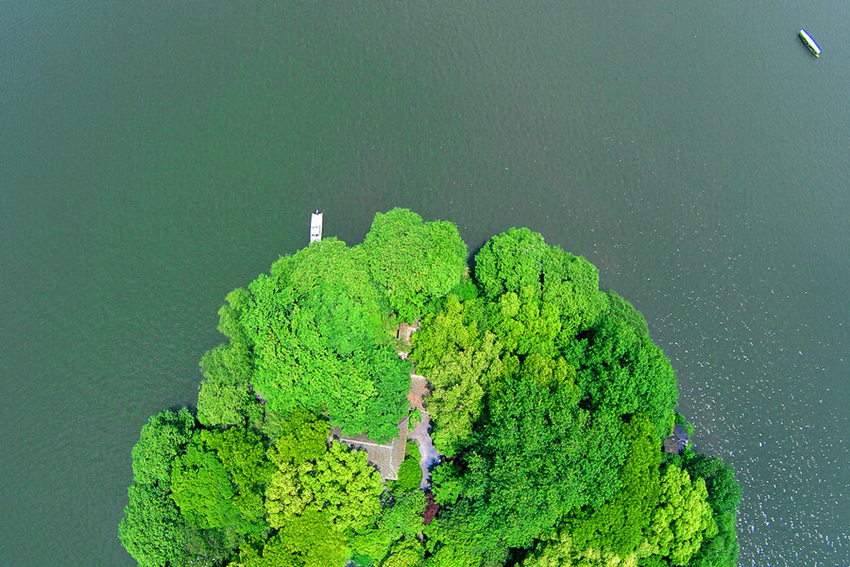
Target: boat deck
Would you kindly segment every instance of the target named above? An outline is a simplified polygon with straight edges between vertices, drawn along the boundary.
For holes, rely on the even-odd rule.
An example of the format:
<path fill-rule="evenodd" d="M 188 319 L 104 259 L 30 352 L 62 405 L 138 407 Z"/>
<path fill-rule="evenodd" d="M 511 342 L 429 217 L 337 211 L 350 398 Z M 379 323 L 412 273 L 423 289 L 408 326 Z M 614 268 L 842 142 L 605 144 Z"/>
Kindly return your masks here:
<path fill-rule="evenodd" d="M 310 243 L 314 242 L 321 241 L 322 237 L 323 225 L 323 214 L 317 210 L 311 215 L 310 236 Z"/>

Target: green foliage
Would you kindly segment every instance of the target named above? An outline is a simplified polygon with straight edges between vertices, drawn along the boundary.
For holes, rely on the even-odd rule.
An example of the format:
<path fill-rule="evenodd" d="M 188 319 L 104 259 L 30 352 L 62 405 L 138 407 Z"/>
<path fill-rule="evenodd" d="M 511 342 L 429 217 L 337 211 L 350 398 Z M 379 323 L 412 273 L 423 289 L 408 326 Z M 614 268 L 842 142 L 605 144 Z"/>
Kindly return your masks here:
<path fill-rule="evenodd" d="M 413 334 L 411 339 L 413 347 L 410 357 L 417 365 L 417 371 L 427 374 L 439 367 L 444 357 L 458 350 L 463 350 L 470 347 L 478 340 L 479 335 L 476 323 L 466 324 L 467 309 L 470 303 L 461 303 L 457 296 L 449 295 L 446 299 L 442 311 L 428 316 L 419 330 Z"/>
<path fill-rule="evenodd" d="M 441 454 L 452 456 L 470 442 L 474 425 L 479 418 L 484 407 L 484 397 L 490 383 L 502 377 L 504 370 L 499 354 L 502 348 L 492 333 L 479 334 L 476 322 L 464 323 L 468 304 L 461 304 L 455 296 L 448 296 L 444 311 L 428 318 L 425 325 L 413 336 L 414 349 L 410 357 L 417 363 L 417 371 L 428 376 L 431 392 L 426 400 L 429 412 L 435 425 L 433 440 L 435 447 Z"/>
<path fill-rule="evenodd" d="M 387 297 L 390 307 L 397 312 L 402 321 L 410 322 L 422 316 L 426 306 L 432 299 L 444 296 L 460 283 L 465 271 L 466 247 L 453 224 L 442 221 L 423 223 L 420 216 L 406 209 L 396 208 L 385 214 L 376 214 L 369 232 L 364 240 L 363 247 L 366 254 L 370 273 L 379 287 Z"/>
<path fill-rule="evenodd" d="M 135 481 L 128 489 L 129 502 L 124 511 L 124 517 L 119 526 L 119 536 L 125 548 L 141 567 L 192 564 L 201 566 L 218 564 L 230 554 L 234 542 L 224 534 L 213 530 L 205 530 L 186 521 L 170 495 L 172 460 L 183 451 L 183 445 L 190 440 L 191 431 L 194 425 L 194 418 L 184 409 L 178 413 L 164 412 L 153 417 L 143 429 L 141 439 L 133 449 Z"/>
<path fill-rule="evenodd" d="M 329 284 L 337 285 L 355 303 L 361 305 L 367 326 L 380 322 L 381 314 L 386 306 L 386 301 L 375 285 L 368 271 L 368 258 L 362 247 L 347 247 L 345 243 L 335 238 L 326 238 L 321 241 L 303 249 L 290 256 L 282 257 L 272 265 L 270 273 L 272 280 L 279 282 L 279 290 L 290 289 L 296 297 L 310 297 L 316 293 L 317 289 Z"/>
<path fill-rule="evenodd" d="M 267 460 L 263 440 L 257 433 L 241 428 L 232 428 L 225 431 L 202 431 L 200 436 L 205 445 L 214 451 L 228 473 L 236 491 L 232 499 L 233 504 L 240 514 L 245 527 L 253 526 L 262 530 L 265 526 L 263 519 L 265 512 L 263 504 L 265 489 L 270 480 L 275 468 L 273 464 Z"/>
<path fill-rule="evenodd" d="M 260 547 L 245 544 L 240 549 L 239 560 L 230 564 L 230 567 L 342 567 L 345 562 L 346 552 L 346 537 L 335 528 L 329 513 L 321 510 L 312 509 L 292 518 L 273 536 Z"/>
<path fill-rule="evenodd" d="M 638 414 L 624 428 L 624 436 L 629 443 L 628 453 L 620 474 L 620 489 L 613 499 L 591 511 L 578 514 L 567 522 L 566 531 L 570 532 L 571 538 L 570 545 L 578 549 L 604 549 L 619 557 L 626 557 L 636 554 L 651 520 L 651 514 L 659 502 L 660 492 L 659 468 L 661 456 L 655 437 L 655 427 L 644 414 Z"/>
<path fill-rule="evenodd" d="M 685 468 L 693 478 L 701 478 L 705 481 L 708 494 L 708 502 L 716 513 L 733 512 L 737 510 L 741 490 L 735 478 L 733 469 L 718 458 L 710 458 L 701 454 L 694 454 L 692 458 L 687 461 Z"/>
<path fill-rule="evenodd" d="M 661 350 L 652 343 L 645 320 L 625 299 L 599 290 L 599 273 L 589 261 L 545 244 L 542 235 L 516 227 L 487 241 L 476 257 L 472 279 L 465 265 L 466 248 L 452 224 L 424 221 L 413 212 L 399 208 L 376 216 L 363 245 L 350 247 L 331 237 L 275 262 L 269 273 L 230 293 L 220 312 L 219 330 L 230 340 L 202 357 L 197 424 L 187 409 L 152 416 L 133 451 L 134 480 L 118 535 L 142 567 L 189 565 L 220 567 L 239 554 L 229 567 L 341 567 L 347 558 L 376 567 L 498 567 L 507 564 L 529 567 L 734 567 L 738 552 L 734 523 L 740 491 L 730 467 L 687 450 L 680 456 L 662 456 L 659 444 L 674 423 L 677 394 L 673 369 Z M 447 458 L 431 472 L 436 511 L 422 491 L 419 449 L 413 442 L 388 492 L 364 453 L 329 440 L 329 420 L 347 435 L 365 432 L 379 442 L 397 436 L 397 425 L 407 414 L 410 365 L 396 354 L 395 323 L 422 318 L 424 324 L 413 336 L 410 358 L 429 383 L 428 405 L 435 447 Z"/>
<path fill-rule="evenodd" d="M 406 493 L 400 494 L 387 501 L 374 526 L 354 536 L 351 542 L 351 548 L 361 557 L 367 557 L 376 564 L 383 565 L 386 557 L 391 554 L 390 548 L 395 544 L 406 542 L 414 542 L 423 528 L 422 520 L 426 505 L 426 498 L 424 492 L 417 490 Z M 405 554 L 395 560 L 401 560 Z M 416 548 L 421 552 L 421 546 Z M 394 550 L 397 554 L 399 549 Z"/>
<path fill-rule="evenodd" d="M 412 457 L 408 457 L 404 459 L 399 468 L 397 486 L 400 491 L 407 492 L 418 489 L 422 480 L 422 471 L 420 465 L 419 460 Z"/>
<path fill-rule="evenodd" d="M 418 424 L 422 422 L 422 417 L 421 413 L 418 409 L 414 409 L 410 412 L 408 426 L 410 431 L 414 430 Z"/>
<path fill-rule="evenodd" d="M 204 529 L 224 528 L 231 534 L 263 533 L 268 527 L 264 520 L 263 494 L 275 467 L 265 458 L 265 448 L 259 435 L 241 428 L 233 428 L 225 431 L 203 430 L 198 431 L 184 453 L 175 458 L 172 474 L 172 498 L 189 523 Z"/>
<path fill-rule="evenodd" d="M 560 533 L 544 539 L 523 563 L 524 567 L 543 567 L 555 565 L 578 566 L 593 566 L 639 565 L 686 565 L 705 539 L 712 541 L 717 532 L 702 478 L 692 482 L 688 474 L 675 466 L 668 466 L 661 475 L 659 468 L 661 459 L 652 424 L 645 416 L 638 415 L 624 429 L 630 443 L 628 456 L 621 471 L 621 488 L 615 498 L 601 506 L 575 514 L 566 521 Z"/>
<path fill-rule="evenodd" d="M 419 449 L 419 445 L 417 441 L 409 438 L 406 442 L 405 453 L 406 456 L 412 458 L 417 461 L 421 460 L 421 454 Z"/>
<path fill-rule="evenodd" d="M 431 478 L 432 490 L 435 502 L 442 506 L 449 506 L 457 502 L 463 491 L 463 473 L 465 469 L 460 459 L 443 462 L 431 470 Z"/>
<path fill-rule="evenodd" d="M 172 490 L 177 492 L 179 501 L 191 488 L 181 476 L 188 451 L 193 451 L 198 439 L 208 432 L 195 429 L 195 418 L 185 408 L 176 413 L 164 412 L 152 417 L 142 430 L 140 439 L 133 450 L 134 482 L 128 490 L 129 502 L 119 528 L 119 536 L 126 549 L 143 567 L 190 564 L 204 566 L 218 565 L 229 556 L 238 539 L 238 527 L 224 531 L 212 527 L 214 521 L 210 521 L 194 508 L 186 516 L 176 504 Z M 214 502 L 211 497 L 214 487 L 202 487 L 198 484 L 188 483 L 202 493 L 199 509 L 209 511 L 211 516 L 215 517 L 213 510 L 227 509 L 228 503 Z M 214 484 L 222 479 L 213 474 L 202 477 Z M 215 473 L 223 472 L 213 464 L 211 469 Z M 231 496 L 233 491 L 222 488 L 223 492 Z M 218 488 L 229 485 L 227 478 Z M 214 461 L 216 456 L 204 454 Z"/>
<path fill-rule="evenodd" d="M 704 537 L 713 537 L 718 533 L 711 509 L 706 500 L 707 494 L 704 481 L 700 478 L 693 482 L 687 472 L 669 465 L 660 480 L 660 495 L 659 504 L 653 511 L 648 542 L 655 555 L 668 556 L 672 565 L 686 565 L 691 556 L 698 550 Z"/>
<path fill-rule="evenodd" d="M 462 302 L 450 295 L 441 312 L 429 317 L 414 339 L 412 358 L 433 388 L 427 402 L 435 427 L 433 435 L 436 449 L 459 460 L 432 470 L 436 500 L 445 506 L 440 523 L 443 534 L 475 529 L 482 534 L 468 550 L 489 562 L 497 562 L 511 547 L 526 547 L 553 528 L 566 513 L 587 510 L 573 522 L 584 530 L 569 537 L 571 547 L 589 549 L 589 540 L 608 549 L 605 560 L 636 554 L 658 493 L 658 437 L 670 426 L 676 396 L 675 378 L 668 361 L 650 339 L 644 320 L 630 305 L 615 295 L 608 296 L 598 289 L 598 271 L 585 260 L 545 245 L 541 236 L 525 229 L 512 229 L 488 241 L 476 257 L 475 277 L 485 298 Z M 627 438 L 632 446 L 629 464 L 617 476 Z M 645 413 L 621 433 L 620 423 L 637 412 Z M 591 560 L 587 552 L 574 557 Z"/>
<path fill-rule="evenodd" d="M 236 525 L 240 519 L 240 515 L 232 500 L 237 493 L 231 482 L 230 476 L 224 466 L 213 451 L 208 450 L 202 442 L 193 442 L 186 448 L 186 453 L 176 457 L 172 474 L 172 492 L 171 497 L 180 509 L 183 516 L 192 523 L 202 528 L 218 528 Z"/>
<path fill-rule="evenodd" d="M 489 298 L 495 298 L 507 292 L 519 293 L 523 287 L 530 286 L 539 294 L 540 288 L 542 263 L 548 249 L 541 235 L 526 228 L 511 228 L 506 232 L 495 236 L 488 241 L 476 255 L 474 275 L 485 296 Z"/>
<path fill-rule="evenodd" d="M 311 413 L 297 410 L 289 419 L 280 426 L 274 447 L 269 450 L 269 458 L 279 467 L 286 465 L 298 466 L 305 462 L 313 462 L 326 452 L 330 429 L 328 423 L 318 419 Z"/>
<path fill-rule="evenodd" d="M 367 255 L 361 247 L 349 248 L 341 241 L 330 238 L 275 262 L 269 275 L 262 274 L 245 289 L 238 289 L 227 296 L 228 304 L 220 310 L 220 330 L 230 338 L 230 342 L 207 353 L 201 363 L 205 378 L 199 393 L 199 417 L 205 425 L 225 426 L 247 422 L 259 428 L 265 412 L 287 416 L 298 408 L 324 413 L 347 434 L 358 434 L 365 431 L 376 440 L 383 441 L 396 435 L 396 425 L 408 409 L 405 396 L 409 386 L 409 364 L 398 357 L 390 339 L 387 298 L 381 293 L 370 275 Z"/>
<path fill-rule="evenodd" d="M 185 528 L 185 523 L 173 501 L 169 498 L 167 492 L 150 484 L 133 483 L 128 490 L 129 503 L 124 511 L 125 515 L 119 526 L 119 537 L 126 550 L 138 563 L 140 567 L 158 567 L 170 564 L 185 564 L 188 554 L 180 542 L 180 534 Z"/>
<path fill-rule="evenodd" d="M 390 536 L 391 540 L 412 539 L 423 530 L 422 517 L 426 507 L 426 495 L 421 491 L 415 490 L 396 497 L 391 506 L 386 508 L 378 522 L 378 526 L 384 534 Z"/>
<path fill-rule="evenodd" d="M 734 470 L 718 458 L 710 458 L 700 454 L 691 454 L 684 467 L 693 478 L 701 478 L 705 481 L 708 494 L 707 500 L 713 511 L 718 530 L 717 536 L 705 538 L 702 545 L 689 564 L 694 567 L 734 567 L 737 563 L 739 548 L 736 537 L 736 528 L 737 508 L 740 495 L 740 488 L 734 476 Z"/>
<path fill-rule="evenodd" d="M 255 344 L 255 368 L 252 384 L 267 402 L 267 409 L 285 415 L 298 408 L 326 411 L 333 423 L 340 425 L 345 434 L 358 434 L 365 430 L 375 439 L 383 440 L 396 434 L 395 427 L 406 411 L 405 395 L 409 386 L 409 365 L 399 358 L 387 339 L 379 343 L 376 338 L 382 331 L 380 318 L 369 314 L 370 307 L 354 301 L 351 296 L 354 292 L 344 288 L 340 282 L 320 283 L 311 289 L 312 296 L 301 299 L 293 294 L 293 289 L 276 290 L 280 283 L 268 277 L 260 277 L 250 287 L 258 304 L 252 315 L 250 332 Z M 337 253 L 348 254 L 342 246 Z"/>
<path fill-rule="evenodd" d="M 582 257 L 574 256 L 557 247 L 550 247 L 542 259 L 542 268 L 543 286 L 541 298 L 544 304 L 557 308 L 561 321 L 561 345 L 579 333 L 593 327 L 606 308 L 605 294 L 599 290 L 599 277 L 597 268 Z"/>
<path fill-rule="evenodd" d="M 637 564 L 635 555 L 624 558 L 617 555 L 608 549 L 589 547 L 582 547 L 575 542 L 572 535 L 565 530 L 556 536 L 544 538 L 540 545 L 523 561 L 522 567 L 633 567 Z"/>
<path fill-rule="evenodd" d="M 263 411 L 261 404 L 252 393 L 248 379 L 251 375 L 251 361 L 249 351 L 241 344 L 221 345 L 205 354 L 200 364 L 205 379 L 200 386 L 198 396 L 198 420 L 207 427 L 233 425 L 243 423 L 246 419 L 252 423 L 258 423 L 262 417 Z"/>
<path fill-rule="evenodd" d="M 474 426 L 484 410 L 484 397 L 490 383 L 501 378 L 504 372 L 502 363 L 498 356 L 500 347 L 492 333 L 486 333 L 483 338 L 465 350 L 452 352 L 446 355 L 438 368 L 429 373 L 428 377 L 432 390 L 426 401 L 436 427 L 433 434 L 433 441 L 436 449 L 444 455 L 451 456 L 470 443 Z"/>
<path fill-rule="evenodd" d="M 480 552 L 497 556 L 511 547 L 527 547 L 538 535 L 551 531 L 558 519 L 579 506 L 598 505 L 611 496 L 618 487 L 617 471 L 622 460 L 624 443 L 617 423 L 602 416 L 596 417 L 577 407 L 577 393 L 572 382 L 560 382 L 544 385 L 534 378 L 519 376 L 508 380 L 503 389 L 490 402 L 490 420 L 481 430 L 473 449 L 465 457 L 467 465 L 463 478 L 462 520 L 483 526 L 484 540 Z"/>
<path fill-rule="evenodd" d="M 389 554 L 381 563 L 381 567 L 415 567 L 422 564 L 424 559 L 425 549 L 420 541 L 413 539 L 408 539 L 404 541 L 394 544 L 391 549 Z"/>
<path fill-rule="evenodd" d="M 368 417 L 364 429 L 373 440 L 384 442 L 398 435 L 398 423 L 407 414 L 409 403 L 406 396 L 410 389 L 410 362 L 400 359 L 395 350 L 389 347 L 376 352 L 372 359 L 372 368 L 374 384 L 374 393 L 368 401 L 366 413 Z M 331 418 L 334 423 L 341 422 L 345 414 L 344 407 L 340 405 L 335 413 L 331 413 Z M 348 431 L 343 428 L 343 433 L 355 433 L 350 427 Z M 364 370 L 367 374 L 371 370 Z"/>
<path fill-rule="evenodd" d="M 482 249 L 475 258 L 475 276 L 486 296 L 492 300 L 504 295 L 513 293 L 520 297 L 525 289 L 524 304 L 528 304 L 531 298 L 540 300 L 547 310 L 543 315 L 548 320 L 535 332 L 542 332 L 547 327 L 551 333 L 554 324 L 547 318 L 556 317 L 560 324 L 556 330 L 559 334 L 559 344 L 564 345 L 579 333 L 594 326 L 606 307 L 604 294 L 598 290 L 599 278 L 597 269 L 583 258 L 572 255 L 557 247 L 550 247 L 545 244 L 542 236 L 527 229 L 512 229 L 493 237 Z"/>
<path fill-rule="evenodd" d="M 499 297 L 494 307 L 491 328 L 505 349 L 516 355 L 540 354 L 549 358 L 555 354 L 555 339 L 562 327 L 557 307 L 550 304 L 542 304 L 532 286 L 523 286 L 518 293 L 508 292 Z"/>
<path fill-rule="evenodd" d="M 265 506 L 270 526 L 277 528 L 283 526 L 294 517 L 302 515 L 308 510 L 322 510 L 328 513 L 334 525 L 342 532 L 350 529 L 356 531 L 367 526 L 380 510 L 379 496 L 384 489 L 379 475 L 368 463 L 365 451 L 350 451 L 337 441 L 332 442 L 329 447 L 324 445 L 321 453 L 315 454 L 319 447 L 315 422 L 304 419 L 300 430 L 280 436 L 273 451 L 268 454 L 277 467 L 266 490 Z"/>
<path fill-rule="evenodd" d="M 473 279 L 469 277 L 468 273 L 465 273 L 464 277 L 461 282 L 450 291 L 449 295 L 454 295 L 460 299 L 458 300 L 465 301 L 477 298 L 479 294 L 479 290 Z"/>
<path fill-rule="evenodd" d="M 503 565 L 507 554 L 496 552 L 495 556 L 486 550 L 482 556 L 483 525 L 477 524 L 460 510 L 456 510 L 450 515 L 438 516 L 436 520 L 424 528 L 426 547 L 430 555 L 426 562 L 426 567 L 478 567 L 482 565 Z"/>
<path fill-rule="evenodd" d="M 578 385 L 582 392 L 582 405 L 596 412 L 605 412 L 615 416 L 630 415 L 640 411 L 648 414 L 656 428 L 656 434 L 659 439 L 669 431 L 674 418 L 674 409 L 678 396 L 674 371 L 669 361 L 660 349 L 650 339 L 644 319 L 630 304 L 615 294 L 609 294 L 609 307 L 602 316 L 598 325 L 583 337 L 572 342 L 564 351 L 566 360 L 577 369 Z"/>
<path fill-rule="evenodd" d="M 736 528 L 736 512 L 721 512 L 715 516 L 718 532 L 714 537 L 706 536 L 701 546 L 691 559 L 688 565 L 692 567 L 736 567 L 739 550 Z"/>
<path fill-rule="evenodd" d="M 146 425 L 142 428 L 140 439 L 132 449 L 132 461 L 134 481 L 140 484 L 147 484 L 155 486 L 165 491 L 170 490 L 172 461 L 182 450 L 191 438 L 195 423 L 195 419 L 187 409 L 183 408 L 177 413 L 165 411 L 151 417 Z"/>
<path fill-rule="evenodd" d="M 205 379 L 200 385 L 198 403 L 198 420 L 207 427 L 224 426 L 243 423 L 245 419 L 255 424 L 262 417 L 262 407 L 252 392 L 249 380 L 253 372 L 252 343 L 246 332 L 244 320 L 250 307 L 251 297 L 247 290 L 238 288 L 227 295 L 225 305 L 220 308 L 218 329 L 231 340 L 228 345 L 221 345 L 205 354 L 200 362 L 200 366 Z"/>

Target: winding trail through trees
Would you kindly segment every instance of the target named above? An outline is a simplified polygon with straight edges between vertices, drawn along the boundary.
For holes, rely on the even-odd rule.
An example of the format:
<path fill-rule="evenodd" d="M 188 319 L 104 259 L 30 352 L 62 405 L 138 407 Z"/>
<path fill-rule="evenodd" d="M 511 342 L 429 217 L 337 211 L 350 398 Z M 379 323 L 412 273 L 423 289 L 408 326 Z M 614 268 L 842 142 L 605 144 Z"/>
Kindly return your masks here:
<path fill-rule="evenodd" d="M 411 390 L 407 397 L 410 402 L 410 410 L 418 410 L 422 417 L 421 422 L 416 425 L 413 431 L 408 434 L 408 439 L 416 440 L 420 451 L 420 466 L 422 470 L 422 481 L 419 488 L 426 489 L 430 487 L 430 476 L 429 469 L 439 461 L 441 455 L 437 451 L 434 446 L 429 432 L 431 424 L 430 417 L 424 406 L 424 397 L 429 393 L 426 377 L 415 374 L 415 370 L 411 370 Z"/>

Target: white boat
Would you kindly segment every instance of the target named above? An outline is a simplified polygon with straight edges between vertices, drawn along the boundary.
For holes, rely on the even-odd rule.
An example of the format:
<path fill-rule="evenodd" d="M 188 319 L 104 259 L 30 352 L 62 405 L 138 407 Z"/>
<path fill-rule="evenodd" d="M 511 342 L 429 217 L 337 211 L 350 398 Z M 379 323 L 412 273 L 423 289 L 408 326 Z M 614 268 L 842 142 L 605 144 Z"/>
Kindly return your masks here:
<path fill-rule="evenodd" d="M 808 49 L 818 58 L 822 50 L 820 48 L 811 36 L 802 28 L 799 33 L 799 36 Z"/>
<path fill-rule="evenodd" d="M 311 215 L 310 236 L 310 243 L 314 242 L 321 241 L 322 237 L 323 223 L 323 213 L 319 212 L 318 209 Z"/>

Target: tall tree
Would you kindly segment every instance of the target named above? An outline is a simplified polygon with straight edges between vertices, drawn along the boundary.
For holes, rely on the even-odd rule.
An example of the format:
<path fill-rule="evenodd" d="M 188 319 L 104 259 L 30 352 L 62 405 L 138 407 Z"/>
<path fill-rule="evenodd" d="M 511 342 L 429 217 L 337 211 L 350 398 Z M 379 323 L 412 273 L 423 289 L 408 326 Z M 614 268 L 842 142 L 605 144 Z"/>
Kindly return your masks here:
<path fill-rule="evenodd" d="M 165 411 L 152 417 L 142 429 L 140 440 L 132 449 L 134 482 L 128 489 L 129 502 L 124 511 L 124 517 L 119 526 L 119 536 L 125 548 L 141 567 L 164 567 L 191 563 L 200 567 L 218 565 L 230 554 L 233 542 L 215 530 L 204 529 L 186 521 L 171 496 L 173 466 L 197 432 L 194 417 L 184 408 L 177 412 Z"/>
<path fill-rule="evenodd" d="M 707 493 L 704 481 L 700 478 L 692 481 L 689 474 L 673 465 L 667 467 L 660 480 L 660 493 L 659 505 L 653 510 L 648 542 L 653 554 L 668 558 L 672 565 L 683 566 L 687 564 L 693 554 L 699 549 L 704 537 L 711 538 L 717 534 L 717 527 L 710 507 L 707 502 Z"/>
<path fill-rule="evenodd" d="M 548 249 L 542 236 L 526 228 L 512 228 L 507 231 L 491 238 L 476 255 L 474 275 L 485 296 L 492 299 L 507 292 L 519 293 L 524 286 L 531 286 L 536 294 L 540 293 L 541 272 L 544 257 Z"/>
<path fill-rule="evenodd" d="M 232 343 L 227 345 L 221 345 L 204 354 L 200 364 L 204 378 L 199 388 L 198 399 L 198 421 L 209 427 L 234 425 L 249 422 L 257 425 L 263 417 L 263 407 L 253 392 L 249 379 L 252 373 L 251 352 L 246 344 Z"/>
<path fill-rule="evenodd" d="M 394 543 L 415 542 L 423 527 L 423 516 L 426 506 L 426 495 L 418 489 L 413 491 L 386 498 L 380 515 L 374 525 L 353 537 L 351 541 L 351 546 L 355 554 L 367 561 L 381 565 L 386 557 L 391 553 L 390 549 Z"/>
<path fill-rule="evenodd" d="M 428 374 L 431 392 L 427 399 L 428 408 L 435 422 L 433 441 L 437 450 L 442 454 L 451 456 L 470 443 L 473 433 L 473 427 L 479 419 L 484 408 L 484 395 L 491 382 L 500 379 L 503 374 L 503 366 L 498 356 L 500 348 L 493 334 L 488 332 L 473 345 L 461 351 L 453 351 L 444 355 L 440 365 Z"/>
<path fill-rule="evenodd" d="M 463 492 L 459 504 L 463 521 L 484 525 L 482 550 L 489 554 L 515 547 L 527 547 L 541 534 L 549 532 L 563 515 L 580 506 L 601 504 L 615 492 L 618 486 L 617 471 L 622 460 L 624 443 L 617 422 L 603 417 L 595 418 L 578 406 L 578 391 L 569 380 L 544 384 L 534 376 L 521 375 L 507 380 L 503 388 L 489 402 L 489 422 L 482 426 L 473 447 L 463 455 L 467 468 L 463 473 Z"/>
<path fill-rule="evenodd" d="M 533 286 L 527 285 L 521 287 L 518 293 L 507 292 L 499 297 L 492 305 L 491 329 L 505 349 L 515 355 L 523 356 L 534 353 L 550 357 L 556 355 L 555 340 L 561 329 L 561 323 L 558 308 L 552 304 L 542 303 Z"/>
<path fill-rule="evenodd" d="M 258 545 L 243 544 L 240 550 L 238 561 L 230 563 L 229 567 L 342 567 L 345 562 L 347 548 L 345 535 L 338 531 L 332 522 L 330 514 L 321 510 L 308 510 L 303 514 L 292 518 L 268 540 Z"/>
<path fill-rule="evenodd" d="M 199 397 L 200 413 L 206 424 L 227 425 L 246 415 L 251 423 L 259 423 L 259 396 L 265 403 L 264 411 L 286 415 L 299 408 L 323 412 L 348 435 L 366 432 L 380 441 L 396 435 L 395 427 L 406 411 L 405 395 L 409 387 L 409 364 L 399 359 L 390 340 L 389 330 L 383 315 L 382 299 L 369 274 L 362 250 L 349 248 L 341 241 L 328 239 L 274 263 L 270 275 L 261 275 L 244 290 L 237 290 L 228 296 L 229 305 L 222 309 L 220 328 L 231 337 L 231 344 L 214 350 L 205 357 L 202 365 L 207 376 Z"/>
<path fill-rule="evenodd" d="M 693 478 L 701 478 L 705 481 L 708 494 L 707 500 L 714 513 L 714 517 L 719 532 L 713 537 L 706 537 L 697 553 L 693 556 L 689 564 L 694 567 L 734 567 L 737 563 L 739 548 L 736 529 L 737 509 L 741 490 L 735 478 L 733 469 L 718 458 L 710 458 L 704 455 L 687 452 L 686 456 L 690 457 L 685 462 L 685 468 Z"/>
<path fill-rule="evenodd" d="M 241 515 L 241 522 L 246 528 L 263 530 L 267 525 L 264 521 L 265 510 L 263 504 L 265 489 L 270 480 L 275 467 L 266 457 L 266 451 L 262 437 L 253 431 L 238 426 L 222 431 L 202 431 L 201 436 L 205 445 L 214 451 L 228 473 L 235 492 L 231 502 Z"/>
<path fill-rule="evenodd" d="M 419 215 L 406 209 L 396 208 L 384 214 L 377 213 L 363 243 L 363 248 L 367 255 L 370 274 L 388 299 L 390 307 L 395 310 L 403 321 L 411 322 L 424 314 L 426 306 L 431 300 L 442 297 L 460 283 L 465 270 L 466 248 L 454 224 L 440 221 L 424 223 Z"/>
<path fill-rule="evenodd" d="M 563 345 L 579 333 L 593 327 L 601 316 L 607 305 L 604 292 L 599 290 L 599 276 L 597 268 L 582 257 L 572 255 L 557 247 L 553 246 L 548 249 L 542 259 L 542 303 L 557 308 L 561 320 L 560 345 Z"/>
<path fill-rule="evenodd" d="M 380 510 L 379 496 L 384 488 L 377 471 L 368 463 L 365 451 L 350 451 L 336 440 L 322 450 L 317 442 L 316 429 L 309 420 L 302 420 L 301 429 L 278 438 L 275 448 L 269 451 L 269 456 L 277 467 L 266 490 L 265 506 L 271 526 L 279 529 L 294 517 L 302 515 L 308 510 L 321 510 L 327 513 L 338 530 L 344 532 L 348 530 L 358 531 L 367 527 Z"/>
<path fill-rule="evenodd" d="M 582 404 L 596 412 L 608 413 L 614 416 L 626 416 L 641 411 L 649 416 L 656 428 L 656 434 L 660 439 L 672 426 L 675 407 L 678 395 L 674 371 L 669 361 L 660 349 L 650 339 L 645 321 L 633 306 L 612 292 L 609 296 L 609 305 L 597 326 L 569 344 L 564 350 L 566 360 L 577 369 L 578 385 L 582 392 Z"/>
<path fill-rule="evenodd" d="M 659 467 L 661 462 L 661 454 L 655 434 L 655 427 L 645 414 L 638 414 L 623 426 L 624 437 L 629 444 L 626 459 L 620 472 L 620 488 L 613 499 L 595 508 L 579 512 L 567 520 L 564 530 L 570 533 L 570 544 L 576 549 L 603 549 L 611 552 L 612 556 L 623 558 L 636 555 L 651 522 L 653 510 L 659 505 L 660 491 Z"/>
<path fill-rule="evenodd" d="M 151 417 L 142 429 L 139 441 L 132 448 L 132 464 L 135 483 L 153 485 L 164 491 L 170 491 L 172 462 L 190 440 L 195 426 L 195 419 L 185 407 L 178 412 L 164 411 Z"/>
<path fill-rule="evenodd" d="M 129 503 L 124 511 L 125 515 L 119 526 L 119 536 L 123 545 L 128 552 L 138 563 L 140 567 L 164 567 L 168 565 L 177 565 L 186 564 L 189 554 L 181 543 L 181 533 L 186 529 L 185 522 L 175 504 L 169 497 L 167 492 L 151 484 L 134 483 L 128 489 Z"/>
<path fill-rule="evenodd" d="M 202 443 L 191 443 L 184 454 L 177 457 L 172 475 L 172 498 L 186 518 L 192 523 L 203 528 L 216 528 L 233 526 L 239 522 L 239 512 L 235 507 L 232 500 L 236 493 L 228 473 L 214 452 L 207 450 Z"/>

